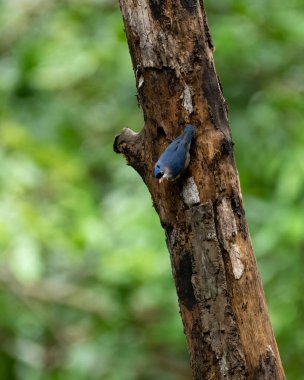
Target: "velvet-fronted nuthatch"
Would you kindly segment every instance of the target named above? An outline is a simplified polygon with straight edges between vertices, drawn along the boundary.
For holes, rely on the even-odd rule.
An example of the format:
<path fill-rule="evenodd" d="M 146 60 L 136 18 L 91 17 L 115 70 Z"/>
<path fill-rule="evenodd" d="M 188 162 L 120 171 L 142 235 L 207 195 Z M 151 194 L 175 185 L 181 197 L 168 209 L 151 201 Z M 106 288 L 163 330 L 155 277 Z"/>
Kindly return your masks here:
<path fill-rule="evenodd" d="M 154 176 L 159 179 L 160 184 L 164 178 L 170 181 L 176 180 L 187 167 L 190 161 L 190 154 L 189 152 L 192 140 L 195 132 L 194 128 L 191 124 L 187 124 L 182 134 L 172 141 L 162 154 L 156 163 L 154 169 Z"/>

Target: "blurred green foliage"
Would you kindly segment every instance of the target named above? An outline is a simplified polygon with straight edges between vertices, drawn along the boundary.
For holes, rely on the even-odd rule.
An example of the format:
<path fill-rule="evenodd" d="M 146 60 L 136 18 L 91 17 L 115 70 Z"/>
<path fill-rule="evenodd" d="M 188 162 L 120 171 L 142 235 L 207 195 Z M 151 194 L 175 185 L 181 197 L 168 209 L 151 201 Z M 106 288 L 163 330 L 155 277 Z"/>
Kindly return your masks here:
<path fill-rule="evenodd" d="M 140 130 L 143 116 L 137 106 L 135 83 L 118 5 L 112 0 L 1 0 L 0 5 L 0 218 L 0 378 L 12 380 L 67 380 L 102 379 L 117 380 L 154 379 L 173 380 L 190 379 L 188 359 L 164 237 L 146 189 L 137 174 L 125 164 L 124 159 L 112 152 L 113 136 L 126 126 Z M 288 379 L 295 380 L 303 379 L 304 351 L 304 281 L 303 276 L 304 254 L 304 107 L 303 103 L 304 83 L 304 4 L 298 0 L 282 4 L 277 0 L 248 2 L 241 0 L 213 2 L 206 2 L 211 30 L 216 48 L 215 59 L 230 111 L 230 121 L 248 220 L 274 328 Z"/>

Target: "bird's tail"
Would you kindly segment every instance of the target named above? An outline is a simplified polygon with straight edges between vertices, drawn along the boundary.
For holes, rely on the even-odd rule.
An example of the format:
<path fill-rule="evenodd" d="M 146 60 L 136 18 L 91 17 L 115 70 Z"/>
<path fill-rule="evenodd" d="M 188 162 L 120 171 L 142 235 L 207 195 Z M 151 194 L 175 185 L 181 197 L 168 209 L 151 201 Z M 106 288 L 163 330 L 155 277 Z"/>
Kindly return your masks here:
<path fill-rule="evenodd" d="M 183 134 L 183 139 L 185 139 L 188 143 L 192 143 L 191 142 L 193 138 L 195 133 L 195 129 L 194 128 L 191 124 L 187 124 L 185 127 Z"/>

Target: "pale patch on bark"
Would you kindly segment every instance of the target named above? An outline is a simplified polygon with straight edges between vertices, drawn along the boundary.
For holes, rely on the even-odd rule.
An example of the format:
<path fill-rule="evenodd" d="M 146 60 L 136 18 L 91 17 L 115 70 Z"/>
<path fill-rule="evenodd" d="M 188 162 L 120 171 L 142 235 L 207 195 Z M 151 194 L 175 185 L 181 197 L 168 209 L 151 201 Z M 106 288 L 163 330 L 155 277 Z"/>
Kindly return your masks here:
<path fill-rule="evenodd" d="M 228 371 L 227 362 L 226 353 L 224 353 L 220 360 L 219 365 L 220 363 L 220 371 L 222 376 L 222 380 L 223 379 L 227 378 Z"/>
<path fill-rule="evenodd" d="M 221 201 L 220 205 L 218 206 L 219 218 L 219 223 L 223 241 L 225 246 L 226 250 L 228 250 L 228 244 L 230 247 L 230 242 L 234 242 L 237 234 L 237 226 L 233 211 L 232 212 L 231 205 L 229 199 L 225 198 L 224 197 Z"/>
<path fill-rule="evenodd" d="M 182 96 L 181 94 L 181 98 L 183 98 L 183 107 L 188 111 L 189 115 L 193 112 L 192 96 L 191 89 L 186 83 L 184 89 Z"/>
<path fill-rule="evenodd" d="M 224 197 L 218 207 L 220 232 L 222 239 L 224 247 L 229 254 L 230 259 L 235 279 L 239 280 L 242 276 L 244 272 L 244 266 L 242 260 L 240 247 L 236 244 L 237 230 L 237 225 L 233 211 L 231 207 L 230 200 Z"/>
<path fill-rule="evenodd" d="M 142 86 L 144 82 L 144 77 L 142 75 L 139 77 L 138 84 L 138 88 L 139 90 Z"/>
<path fill-rule="evenodd" d="M 268 345 L 266 351 L 269 352 L 272 357 L 276 357 L 275 356 L 273 349 L 271 345 Z"/>
<path fill-rule="evenodd" d="M 193 177 L 189 177 L 191 178 L 188 178 L 183 188 L 182 193 L 183 199 L 185 203 L 186 203 L 188 207 L 191 207 L 196 204 L 200 203 L 199 191 L 196 185 Z"/>
<path fill-rule="evenodd" d="M 236 244 L 232 244 L 232 245 L 229 251 L 230 260 L 232 265 L 233 272 L 235 279 L 239 280 L 242 276 L 244 272 L 244 266 L 241 260 L 241 252 L 239 246 Z"/>

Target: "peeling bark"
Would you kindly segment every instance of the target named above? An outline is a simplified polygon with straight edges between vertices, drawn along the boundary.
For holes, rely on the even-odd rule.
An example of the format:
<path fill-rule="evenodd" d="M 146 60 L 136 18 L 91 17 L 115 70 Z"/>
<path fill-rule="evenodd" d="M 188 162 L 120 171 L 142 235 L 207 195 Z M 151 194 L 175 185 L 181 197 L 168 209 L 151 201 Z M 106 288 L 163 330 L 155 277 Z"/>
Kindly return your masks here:
<path fill-rule="evenodd" d="M 245 218 L 237 170 L 235 166 L 226 105 L 215 69 L 213 58 L 213 46 L 202 2 L 191 0 L 180 0 L 175 2 L 155 0 L 120 0 L 120 4 L 136 79 L 139 101 L 143 109 L 145 124 L 141 132 L 136 133 L 126 128 L 114 141 L 114 151 L 124 154 L 128 163 L 139 173 L 151 194 L 153 202 L 166 236 L 189 353 L 194 379 L 252 379 L 265 380 L 285 378 L 269 317 Z M 152 175 L 155 162 L 171 140 L 181 133 L 186 122 L 196 126 L 196 134 L 191 149 L 191 162 L 184 174 L 176 181 L 159 183 Z"/>

